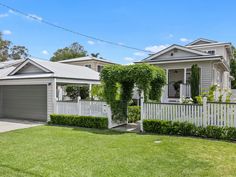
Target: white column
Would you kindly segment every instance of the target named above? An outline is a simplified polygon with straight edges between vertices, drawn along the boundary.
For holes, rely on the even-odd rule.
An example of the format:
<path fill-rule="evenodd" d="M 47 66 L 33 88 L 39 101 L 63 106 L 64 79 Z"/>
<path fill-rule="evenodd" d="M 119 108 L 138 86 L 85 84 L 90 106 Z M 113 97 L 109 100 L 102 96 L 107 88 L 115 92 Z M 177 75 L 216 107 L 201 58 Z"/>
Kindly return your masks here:
<path fill-rule="evenodd" d="M 89 97 L 91 100 L 92 96 L 92 92 L 91 94 L 92 90 L 92 84 L 89 84 Z"/>
<path fill-rule="evenodd" d="M 184 84 L 188 83 L 187 82 L 187 78 L 186 76 L 187 70 L 187 68 L 184 68 Z"/>

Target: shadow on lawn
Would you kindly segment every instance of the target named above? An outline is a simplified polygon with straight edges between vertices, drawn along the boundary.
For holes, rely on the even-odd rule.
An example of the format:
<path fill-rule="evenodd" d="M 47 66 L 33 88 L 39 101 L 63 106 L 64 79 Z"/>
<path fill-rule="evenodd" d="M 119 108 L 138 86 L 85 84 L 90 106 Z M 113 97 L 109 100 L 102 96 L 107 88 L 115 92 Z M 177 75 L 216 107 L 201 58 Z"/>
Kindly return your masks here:
<path fill-rule="evenodd" d="M 21 173 L 24 175 L 25 173 L 25 175 L 29 175 L 37 177 L 42 177 L 44 176 L 35 173 L 29 172 L 25 170 L 14 167 L 8 166 L 9 165 L 0 164 L 0 168 L 6 168 L 16 172 Z"/>
<path fill-rule="evenodd" d="M 125 134 L 130 132 L 125 132 L 117 131 L 106 129 L 99 129 L 87 128 L 77 127 L 73 127 L 73 130 L 78 131 L 82 131 L 96 134 L 107 135 L 120 135 Z"/>

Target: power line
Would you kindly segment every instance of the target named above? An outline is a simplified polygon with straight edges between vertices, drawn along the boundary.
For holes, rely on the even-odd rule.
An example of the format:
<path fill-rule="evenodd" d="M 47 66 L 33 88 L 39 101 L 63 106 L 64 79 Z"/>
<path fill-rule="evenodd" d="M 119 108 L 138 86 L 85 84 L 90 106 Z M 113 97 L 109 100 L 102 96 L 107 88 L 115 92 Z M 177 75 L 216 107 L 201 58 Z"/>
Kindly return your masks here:
<path fill-rule="evenodd" d="M 28 18 L 30 18 L 34 20 L 45 24 L 52 27 L 63 30 L 67 32 L 69 32 L 76 35 L 82 36 L 86 38 L 98 41 L 112 45 L 121 47 L 134 50 L 143 52 L 148 53 L 154 53 L 152 52 L 147 50 L 141 49 L 134 47 L 118 43 L 99 38 L 85 34 L 81 33 L 65 27 L 57 25 L 53 23 L 43 19 L 35 16 L 33 15 L 28 14 L 22 11 L 15 8 L 9 6 L 0 2 L 0 6 L 4 7 L 14 12 L 22 15 Z"/>

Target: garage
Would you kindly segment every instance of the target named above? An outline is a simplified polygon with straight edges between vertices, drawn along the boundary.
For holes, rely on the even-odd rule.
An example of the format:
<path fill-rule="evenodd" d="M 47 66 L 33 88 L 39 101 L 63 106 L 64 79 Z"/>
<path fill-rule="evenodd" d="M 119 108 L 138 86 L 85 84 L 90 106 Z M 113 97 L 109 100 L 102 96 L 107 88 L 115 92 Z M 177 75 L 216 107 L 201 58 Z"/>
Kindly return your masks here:
<path fill-rule="evenodd" d="M 19 119 L 24 119 L 42 121 L 46 121 L 47 119 L 47 85 L 8 85 L 10 86 L 5 85 L 1 86 L 2 104 L 2 117 L 6 118 Z"/>

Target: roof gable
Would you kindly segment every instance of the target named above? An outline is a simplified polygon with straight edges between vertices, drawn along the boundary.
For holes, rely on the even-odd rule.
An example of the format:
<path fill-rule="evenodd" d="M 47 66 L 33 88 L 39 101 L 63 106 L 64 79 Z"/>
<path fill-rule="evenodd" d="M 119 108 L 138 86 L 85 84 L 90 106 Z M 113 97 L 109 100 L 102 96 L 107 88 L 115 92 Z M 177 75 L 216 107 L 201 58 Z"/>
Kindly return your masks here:
<path fill-rule="evenodd" d="M 148 57 L 149 58 L 144 59 L 145 61 L 162 60 L 164 59 L 173 60 L 177 58 L 184 58 L 200 56 L 206 56 L 210 55 L 203 52 L 196 50 L 191 49 L 181 46 L 177 45 L 173 45 L 155 54 Z"/>
<path fill-rule="evenodd" d="M 200 45 L 204 44 L 217 43 L 217 41 L 207 39 L 201 38 L 198 39 L 186 45 L 187 46 Z"/>
<path fill-rule="evenodd" d="M 36 74 L 51 73 L 51 71 L 35 62 L 31 60 L 25 60 L 22 64 L 17 67 L 9 74 L 10 76 L 14 75 L 27 74 Z"/>

